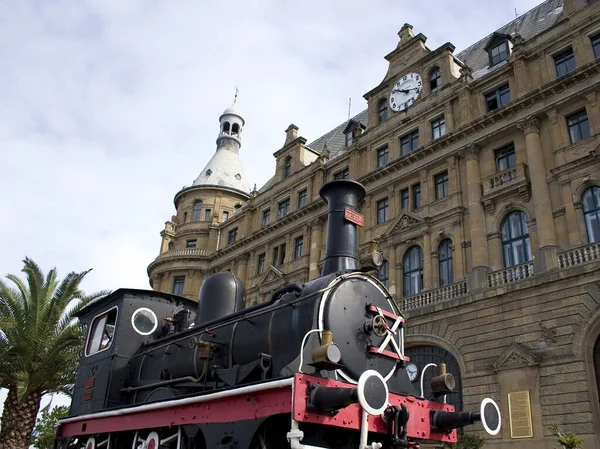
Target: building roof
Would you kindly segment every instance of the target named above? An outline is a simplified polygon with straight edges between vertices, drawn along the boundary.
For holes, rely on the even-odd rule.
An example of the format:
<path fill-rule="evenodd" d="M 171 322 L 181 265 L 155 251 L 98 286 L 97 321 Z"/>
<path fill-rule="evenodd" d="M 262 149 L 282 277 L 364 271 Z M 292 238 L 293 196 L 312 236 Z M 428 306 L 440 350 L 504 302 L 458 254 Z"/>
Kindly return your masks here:
<path fill-rule="evenodd" d="M 193 186 L 214 186 L 231 188 L 249 194 L 250 190 L 246 182 L 246 178 L 244 172 L 237 149 L 225 146 L 219 148 L 193 183 Z"/>
<path fill-rule="evenodd" d="M 563 9 L 563 0 L 547 0 L 524 14 L 455 55 L 455 57 L 468 66 L 472 71 L 473 80 L 479 78 L 503 66 L 506 62 L 498 64 L 491 68 L 489 66 L 489 57 L 486 46 L 495 35 L 506 35 L 513 36 L 517 33 L 526 41 L 534 37 L 553 26 L 558 20 Z M 320 154 L 325 144 L 330 154 L 329 159 L 332 160 L 342 154 L 345 149 L 345 137 L 343 131 L 352 119 L 367 126 L 367 108 L 361 112 L 309 144 L 308 147 Z M 259 189 L 259 194 L 267 190 L 275 183 L 275 176 Z"/>

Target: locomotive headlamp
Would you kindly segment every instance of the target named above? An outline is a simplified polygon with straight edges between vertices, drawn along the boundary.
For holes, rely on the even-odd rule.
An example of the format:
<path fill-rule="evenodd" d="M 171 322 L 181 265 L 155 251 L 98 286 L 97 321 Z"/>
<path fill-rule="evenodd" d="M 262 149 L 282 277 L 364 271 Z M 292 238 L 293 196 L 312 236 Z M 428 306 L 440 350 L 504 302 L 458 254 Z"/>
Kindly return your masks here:
<path fill-rule="evenodd" d="M 318 369 L 335 369 L 339 367 L 338 363 L 341 359 L 341 352 L 338 346 L 333 341 L 333 332 L 326 330 L 322 332 L 322 345 L 312 350 L 312 359 L 313 363 L 311 365 Z"/>
<path fill-rule="evenodd" d="M 434 395 L 438 396 L 451 393 L 453 392 L 456 384 L 454 376 L 450 373 L 446 373 L 446 364 L 441 363 L 437 365 L 437 375 L 431 379 L 431 385 Z"/>

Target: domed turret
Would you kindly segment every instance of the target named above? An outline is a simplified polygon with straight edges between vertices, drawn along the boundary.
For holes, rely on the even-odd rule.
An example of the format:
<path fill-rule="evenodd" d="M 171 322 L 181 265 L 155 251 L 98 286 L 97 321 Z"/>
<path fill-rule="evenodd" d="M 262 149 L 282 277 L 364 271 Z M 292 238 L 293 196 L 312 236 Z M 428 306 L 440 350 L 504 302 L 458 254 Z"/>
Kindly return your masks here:
<path fill-rule="evenodd" d="M 239 156 L 239 150 L 241 147 L 241 135 L 245 122 L 235 102 L 222 113 L 219 119 L 220 125 L 220 129 L 218 137 L 216 141 L 217 147 L 216 152 L 197 178 L 194 182 L 192 186 L 213 186 L 231 188 L 242 192 L 248 194 L 249 190 Z"/>

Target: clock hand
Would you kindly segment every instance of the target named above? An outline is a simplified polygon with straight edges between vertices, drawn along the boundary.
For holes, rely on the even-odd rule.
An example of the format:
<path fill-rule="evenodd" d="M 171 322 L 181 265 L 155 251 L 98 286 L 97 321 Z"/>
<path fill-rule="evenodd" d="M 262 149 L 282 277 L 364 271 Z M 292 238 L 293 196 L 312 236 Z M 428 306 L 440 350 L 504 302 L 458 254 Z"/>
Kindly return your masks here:
<path fill-rule="evenodd" d="M 402 89 L 395 89 L 391 91 L 393 92 L 391 93 L 395 93 L 397 92 L 401 93 L 408 94 L 410 90 Z"/>

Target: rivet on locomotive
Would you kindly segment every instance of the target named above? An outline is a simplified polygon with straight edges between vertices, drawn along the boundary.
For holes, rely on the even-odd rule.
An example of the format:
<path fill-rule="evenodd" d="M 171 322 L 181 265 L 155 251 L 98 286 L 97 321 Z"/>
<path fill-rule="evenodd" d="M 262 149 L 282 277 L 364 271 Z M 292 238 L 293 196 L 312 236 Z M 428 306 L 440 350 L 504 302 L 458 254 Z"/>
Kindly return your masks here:
<path fill-rule="evenodd" d="M 407 323 L 385 286 L 370 273 L 382 262 L 378 252 L 359 261 L 357 228 L 364 221 L 357 208 L 365 193 L 364 187 L 355 181 L 342 180 L 326 183 L 319 192 L 328 205 L 326 254 L 320 277 L 301 285 L 286 282 L 263 304 L 244 309 L 245 291 L 242 281 L 230 272 L 214 273 L 202 283 L 198 303 L 173 295 L 150 291 L 121 289 L 87 306 L 79 315 L 89 334 L 81 359 L 69 417 L 60 422 L 54 449 L 176 449 L 235 448 L 243 449 L 418 448 L 423 441 L 456 442 L 458 428 L 480 421 L 488 433 L 498 435 L 501 420 L 498 406 L 489 398 L 484 399 L 478 412 L 458 412 L 444 400 L 454 387 L 454 378 L 441 364 L 431 382 L 433 396 L 425 398 L 414 388 L 405 369 L 404 335 Z"/>

